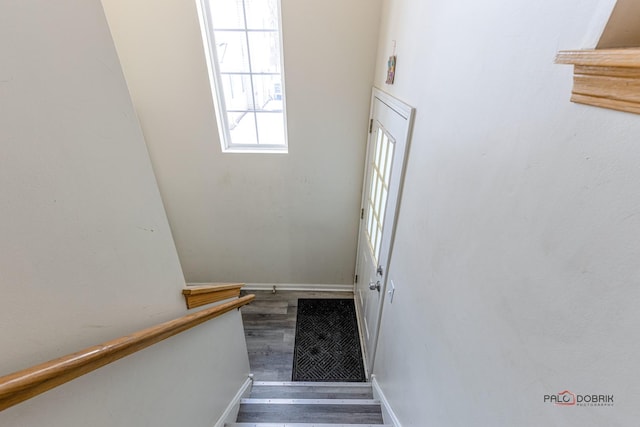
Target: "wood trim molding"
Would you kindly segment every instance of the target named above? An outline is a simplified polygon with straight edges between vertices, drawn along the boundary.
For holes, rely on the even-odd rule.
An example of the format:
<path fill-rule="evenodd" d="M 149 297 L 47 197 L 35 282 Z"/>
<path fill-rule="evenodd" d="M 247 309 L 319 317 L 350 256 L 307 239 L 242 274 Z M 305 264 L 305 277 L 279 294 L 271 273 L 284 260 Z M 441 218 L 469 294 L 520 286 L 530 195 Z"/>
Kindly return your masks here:
<path fill-rule="evenodd" d="M 249 303 L 254 300 L 255 296 L 251 294 L 223 304 L 178 318 L 98 345 L 87 348 L 78 352 L 31 367 L 0 378 L 0 411 L 36 396 L 44 392 L 74 379 L 177 334 Z"/>
<path fill-rule="evenodd" d="M 240 289 L 245 285 L 241 283 L 222 283 L 220 284 L 213 284 L 198 286 L 191 286 L 186 288 L 182 291 L 188 309 L 231 298 L 238 297 L 240 294 Z"/>
<path fill-rule="evenodd" d="M 625 49 L 604 49 L 569 51 L 560 51 L 555 59 L 557 64 L 574 64 L 574 81 L 571 100 L 573 102 L 622 111 L 640 114 L 640 48 L 629 48 Z"/>
<path fill-rule="evenodd" d="M 622 48 L 620 49 L 599 49 L 577 50 L 561 51 L 557 54 L 556 63 L 561 64 L 586 65 L 595 66 L 620 67 L 625 67 L 640 68 L 640 48 Z"/>

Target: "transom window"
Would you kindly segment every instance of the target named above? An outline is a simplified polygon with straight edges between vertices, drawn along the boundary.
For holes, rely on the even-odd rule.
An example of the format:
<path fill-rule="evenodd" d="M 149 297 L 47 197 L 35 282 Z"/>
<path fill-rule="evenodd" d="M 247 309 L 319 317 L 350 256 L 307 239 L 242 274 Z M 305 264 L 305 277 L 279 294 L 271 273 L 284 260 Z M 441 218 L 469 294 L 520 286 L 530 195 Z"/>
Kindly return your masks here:
<path fill-rule="evenodd" d="M 201 0 L 201 15 L 204 38 L 207 45 L 207 55 L 223 151 L 272 152 L 287 152 L 286 124 L 282 52 L 281 45 L 280 0 Z"/>

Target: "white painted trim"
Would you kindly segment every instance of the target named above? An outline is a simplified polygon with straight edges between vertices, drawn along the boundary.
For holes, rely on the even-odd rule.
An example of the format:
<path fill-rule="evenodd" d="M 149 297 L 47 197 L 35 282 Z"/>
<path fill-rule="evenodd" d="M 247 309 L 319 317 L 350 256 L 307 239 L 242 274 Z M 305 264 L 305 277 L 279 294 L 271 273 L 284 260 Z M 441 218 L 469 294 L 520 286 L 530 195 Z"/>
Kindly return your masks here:
<path fill-rule="evenodd" d="M 383 392 L 379 384 L 375 375 L 372 375 L 372 380 L 371 382 L 373 391 L 373 395 L 374 399 L 379 400 L 381 404 L 382 413 L 383 417 L 383 422 L 386 424 L 391 424 L 395 427 L 403 427 L 394 412 L 389 402 Z"/>
<path fill-rule="evenodd" d="M 356 294 L 354 289 L 354 304 L 356 313 L 356 317 L 360 342 L 361 352 L 364 367 L 365 377 L 368 382 L 370 379 L 370 373 L 368 367 L 369 365 L 367 357 L 366 348 L 366 342 L 364 334 L 364 329 L 363 316 L 360 310 L 360 306 L 356 300 L 360 296 Z"/>
<path fill-rule="evenodd" d="M 242 289 L 249 291 L 272 291 L 275 285 L 277 291 L 305 291 L 328 292 L 353 292 L 353 285 L 339 285 L 337 284 L 327 285 L 312 283 L 245 283 Z M 202 286 L 211 285 L 211 282 L 194 282 L 190 283 L 187 283 L 187 286 Z"/>
<path fill-rule="evenodd" d="M 323 291 L 346 292 L 353 292 L 353 284 L 295 284 L 273 283 L 248 283 L 242 288 L 245 290 L 266 290 L 271 291 L 275 285 L 277 291 Z"/>
<path fill-rule="evenodd" d="M 223 427 L 227 424 L 236 422 L 240 404 L 241 399 L 248 397 L 250 393 L 253 382 L 253 376 L 251 373 L 245 381 L 241 386 L 236 394 L 218 420 L 213 427 Z"/>
<path fill-rule="evenodd" d="M 320 291 L 343 292 L 354 292 L 354 286 L 351 284 L 294 284 L 272 283 L 246 283 L 242 288 L 243 290 L 266 291 L 272 291 L 274 286 L 280 291 Z M 194 282 L 190 283 L 187 283 L 186 286 L 198 286 L 211 285 L 211 282 Z"/>
<path fill-rule="evenodd" d="M 396 153 L 402 153 L 402 162 L 397 185 L 397 196 L 391 226 L 389 247 L 386 261 L 379 262 L 387 271 L 381 283 L 381 299 L 378 305 L 375 328 L 369 329 L 365 319 L 365 314 L 357 309 L 359 286 L 354 284 L 354 299 L 356 306 L 356 313 L 359 318 L 359 322 L 365 327 L 368 340 L 362 340 L 362 327 L 361 329 L 361 345 L 366 348 L 363 352 L 363 358 L 366 365 L 365 372 L 373 372 L 379 334 L 381 327 L 383 310 L 386 297 L 387 283 L 390 276 L 390 268 L 392 261 L 396 229 L 401 205 L 405 174 L 408 162 L 409 148 L 411 143 L 415 113 L 415 108 L 374 86 L 372 90 L 369 120 L 374 120 L 375 106 L 376 99 L 404 119 L 405 125 L 403 139 L 399 133 L 395 136 L 397 145 L 404 143 L 404 152 L 400 151 Z M 360 221 L 355 270 L 356 275 L 362 275 L 362 272 L 358 271 L 363 227 L 364 222 Z M 369 165 L 364 169 L 363 192 L 361 202 L 361 209 L 365 206 Z M 367 164 L 369 161 L 371 144 L 374 133 L 371 133 L 367 140 Z M 380 256 L 383 260 L 384 249 L 381 249 Z M 394 204 L 387 201 L 387 209 Z M 386 233 L 385 229 L 382 239 L 384 242 Z M 396 173 L 392 170 L 392 176 Z M 392 194 L 389 188 L 389 195 Z"/>
<path fill-rule="evenodd" d="M 284 145 L 262 144 L 250 144 L 234 143 L 230 135 L 230 129 L 227 117 L 227 108 L 225 96 L 221 80 L 222 76 L 215 46 L 213 24 L 210 18 L 212 14 L 208 0 L 196 0 L 196 2 L 204 47 L 204 51 L 210 79 L 211 89 L 218 127 L 222 153 L 245 153 L 284 154 L 288 153 L 288 141 L 284 65 L 284 48 L 283 41 L 281 0 L 277 0 L 279 27 L 277 31 L 279 36 L 281 91 L 283 104 L 284 132 Z M 251 59 L 249 59 L 249 68 L 252 73 Z M 246 22 L 242 29 L 246 30 Z"/>
<path fill-rule="evenodd" d="M 373 87 L 372 92 L 372 98 L 378 98 L 382 102 L 388 106 L 411 124 L 414 112 L 414 108 L 400 100 L 376 87 Z M 407 140 L 408 138 L 409 132 L 407 132 Z"/>

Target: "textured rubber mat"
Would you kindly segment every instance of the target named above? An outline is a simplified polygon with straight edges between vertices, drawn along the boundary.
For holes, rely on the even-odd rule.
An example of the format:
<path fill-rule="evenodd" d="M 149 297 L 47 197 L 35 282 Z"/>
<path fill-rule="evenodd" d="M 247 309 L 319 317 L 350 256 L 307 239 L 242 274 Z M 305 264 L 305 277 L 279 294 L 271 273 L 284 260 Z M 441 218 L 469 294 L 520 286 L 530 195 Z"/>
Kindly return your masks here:
<path fill-rule="evenodd" d="M 292 377 L 294 381 L 365 382 L 365 377 L 354 303 L 353 299 L 299 299 L 298 303 Z"/>

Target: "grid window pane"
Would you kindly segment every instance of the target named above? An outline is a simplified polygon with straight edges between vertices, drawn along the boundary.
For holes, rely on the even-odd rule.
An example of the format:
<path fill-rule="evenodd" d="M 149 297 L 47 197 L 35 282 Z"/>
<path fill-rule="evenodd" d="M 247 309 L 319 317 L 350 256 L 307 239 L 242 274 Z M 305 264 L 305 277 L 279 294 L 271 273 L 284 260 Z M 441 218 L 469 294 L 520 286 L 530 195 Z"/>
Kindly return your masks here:
<path fill-rule="evenodd" d="M 210 18 L 215 29 L 240 29 L 244 28 L 243 0 L 209 0 Z"/>
<path fill-rule="evenodd" d="M 267 111 L 282 110 L 282 102 L 281 95 L 279 92 L 281 85 L 281 80 L 279 75 L 253 75 L 252 78 L 255 103 L 255 109 Z"/>
<path fill-rule="evenodd" d="M 225 74 L 221 76 L 221 80 L 224 94 L 226 107 L 227 111 L 245 111 L 253 108 L 253 100 L 251 92 L 251 85 L 250 76 L 248 75 Z"/>
<path fill-rule="evenodd" d="M 253 73 L 280 73 L 280 61 L 279 36 L 277 32 L 250 32 L 248 34 L 251 57 L 251 67 Z"/>
<path fill-rule="evenodd" d="M 283 113 L 256 113 L 257 124 L 260 137 L 259 144 L 281 145 L 285 143 Z"/>
<path fill-rule="evenodd" d="M 256 124 L 255 119 L 255 113 L 228 113 L 228 117 L 230 130 L 229 131 L 232 143 L 236 141 L 241 141 L 241 143 L 246 143 L 257 144 Z"/>
<path fill-rule="evenodd" d="M 216 50 L 220 73 L 235 72 L 249 72 L 250 70 L 246 36 L 244 32 L 215 31 L 214 35 L 216 43 Z"/>
<path fill-rule="evenodd" d="M 239 148 L 262 150 L 286 151 L 286 142 L 284 84 L 282 74 L 282 53 L 280 41 L 280 23 L 279 0 L 200 0 L 210 12 L 205 22 L 210 52 L 216 53 L 209 55 L 212 60 L 212 80 L 215 84 L 215 95 L 216 107 L 219 114 L 223 150 Z"/>
<path fill-rule="evenodd" d="M 245 6 L 247 22 L 247 28 L 254 30 L 259 29 L 276 30 L 279 28 L 278 9 L 278 5 L 276 0 L 245 0 Z"/>

